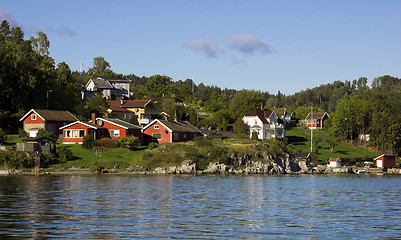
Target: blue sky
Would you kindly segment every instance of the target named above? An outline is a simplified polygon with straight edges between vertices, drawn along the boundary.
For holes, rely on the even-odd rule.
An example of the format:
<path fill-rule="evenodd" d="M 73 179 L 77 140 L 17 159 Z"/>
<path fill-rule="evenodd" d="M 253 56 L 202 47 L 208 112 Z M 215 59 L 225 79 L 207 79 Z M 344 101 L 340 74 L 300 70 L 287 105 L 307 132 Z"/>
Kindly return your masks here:
<path fill-rule="evenodd" d="M 103 56 L 111 65 L 111 69 L 118 73 L 150 76 L 156 74 L 168 75 L 175 81 L 194 77 L 196 84 L 216 85 L 222 88 L 252 89 L 277 93 L 278 89 L 286 95 L 338 80 L 343 81 L 367 77 L 370 82 L 376 77 L 388 74 L 397 77 L 401 77 L 401 1 L 397 0 L 297 1 L 259 1 L 255 0 L 243 1 L 206 1 L 171 0 L 157 1 L 116 0 L 112 1 L 99 0 L 95 1 L 13 0 L 1 0 L 0 5 L 0 19 L 6 19 L 14 26 L 20 26 L 28 37 L 39 31 L 46 33 L 51 43 L 50 54 L 57 62 L 66 62 L 72 70 L 79 70 L 81 60 L 86 70 L 93 65 L 93 57 Z"/>

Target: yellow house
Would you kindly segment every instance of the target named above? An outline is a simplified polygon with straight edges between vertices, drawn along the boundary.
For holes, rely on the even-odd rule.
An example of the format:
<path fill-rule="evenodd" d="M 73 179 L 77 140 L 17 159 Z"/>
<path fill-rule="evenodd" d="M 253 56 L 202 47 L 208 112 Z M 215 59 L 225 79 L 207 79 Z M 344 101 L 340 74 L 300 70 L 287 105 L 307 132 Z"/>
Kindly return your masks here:
<path fill-rule="evenodd" d="M 144 126 L 148 124 L 155 119 L 155 115 L 159 113 L 160 111 L 156 104 L 151 100 L 109 100 L 107 103 L 109 108 L 105 117 L 121 119 L 138 125 Z"/>

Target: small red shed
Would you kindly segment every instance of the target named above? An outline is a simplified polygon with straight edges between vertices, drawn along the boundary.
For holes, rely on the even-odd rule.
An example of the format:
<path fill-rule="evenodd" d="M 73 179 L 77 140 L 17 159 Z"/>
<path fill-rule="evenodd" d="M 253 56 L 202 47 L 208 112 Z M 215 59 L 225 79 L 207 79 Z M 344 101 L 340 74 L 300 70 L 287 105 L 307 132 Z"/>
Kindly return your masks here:
<path fill-rule="evenodd" d="M 395 168 L 396 166 L 396 159 L 397 155 L 395 154 L 384 154 L 374 159 L 377 167 L 386 168 Z"/>
<path fill-rule="evenodd" d="M 91 135 L 95 140 L 99 139 L 104 138 L 106 133 L 108 133 L 107 128 L 90 123 L 86 123 L 79 121 L 77 121 L 60 128 L 63 132 L 63 144 L 83 143 L 83 137 L 87 135 Z"/>
<path fill-rule="evenodd" d="M 113 139 L 124 138 L 122 137 L 132 136 L 132 135 L 139 138 L 139 142 L 142 142 L 142 129 L 141 127 L 116 118 L 96 118 L 96 125 L 106 128 L 109 131 L 105 133 L 104 137 L 109 137 Z"/>
<path fill-rule="evenodd" d="M 187 122 L 171 121 L 166 120 L 156 119 L 143 128 L 142 133 L 143 131 L 143 144 L 147 145 L 151 142 L 162 143 L 167 143 L 188 141 L 192 140 L 196 136 L 203 136 L 203 133 L 198 129 L 192 125 Z"/>

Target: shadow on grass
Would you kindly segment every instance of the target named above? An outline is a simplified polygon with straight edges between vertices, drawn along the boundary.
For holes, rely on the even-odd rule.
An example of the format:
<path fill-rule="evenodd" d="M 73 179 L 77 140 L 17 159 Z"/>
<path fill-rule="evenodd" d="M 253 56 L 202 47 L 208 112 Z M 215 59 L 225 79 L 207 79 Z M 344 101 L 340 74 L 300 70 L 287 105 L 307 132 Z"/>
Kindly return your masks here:
<path fill-rule="evenodd" d="M 294 143 L 305 142 L 308 140 L 304 137 L 294 136 L 288 136 L 287 139 L 288 137 L 288 141 L 290 144 Z"/>

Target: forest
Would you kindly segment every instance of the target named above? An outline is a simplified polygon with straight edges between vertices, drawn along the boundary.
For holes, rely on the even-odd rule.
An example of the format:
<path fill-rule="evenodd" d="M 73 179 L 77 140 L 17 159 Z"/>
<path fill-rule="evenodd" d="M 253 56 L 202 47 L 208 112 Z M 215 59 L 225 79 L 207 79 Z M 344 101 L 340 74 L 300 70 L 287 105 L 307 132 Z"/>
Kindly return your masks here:
<path fill-rule="evenodd" d="M 175 111 L 180 120 L 185 120 L 199 127 L 208 127 L 218 130 L 233 130 L 237 133 L 243 133 L 242 116 L 254 108 L 286 107 L 288 112 L 292 112 L 295 119 L 304 119 L 313 105 L 315 111 L 324 111 L 329 113 L 330 117 L 327 130 L 335 141 L 357 141 L 360 134 L 369 134 L 371 142 L 376 148 L 399 154 L 401 147 L 401 82 L 399 78 L 387 75 L 376 77 L 370 84 L 365 76 L 351 81 L 336 81 L 287 96 L 279 92 L 271 93 L 266 91 L 225 89 L 215 86 L 204 85 L 203 83 L 195 84 L 192 79 L 176 80 L 164 75 L 138 76 L 133 73 L 127 75 L 113 72 L 110 63 L 101 56 L 93 57 L 93 66 L 84 72 L 72 71 L 66 62 L 56 64 L 49 51 L 50 43 L 45 33 L 39 31 L 36 37 L 24 38 L 24 32 L 18 27 L 11 28 L 6 20 L 0 24 L 0 131 L 11 134 L 17 133 L 21 126 L 19 119 L 29 110 L 33 108 L 44 109 L 67 110 L 82 120 L 88 119 L 93 112 L 100 114 L 107 109 L 106 100 L 99 96 L 87 101 L 81 100 L 81 91 L 89 79 L 98 77 L 109 78 L 126 78 L 132 80 L 130 87 L 134 99 L 153 99 L 161 110 L 173 116 Z"/>

